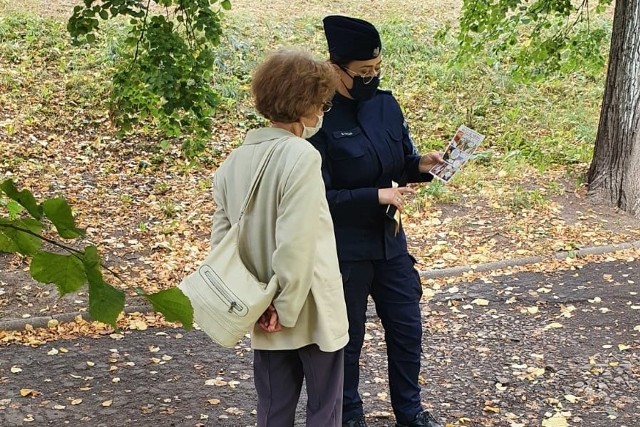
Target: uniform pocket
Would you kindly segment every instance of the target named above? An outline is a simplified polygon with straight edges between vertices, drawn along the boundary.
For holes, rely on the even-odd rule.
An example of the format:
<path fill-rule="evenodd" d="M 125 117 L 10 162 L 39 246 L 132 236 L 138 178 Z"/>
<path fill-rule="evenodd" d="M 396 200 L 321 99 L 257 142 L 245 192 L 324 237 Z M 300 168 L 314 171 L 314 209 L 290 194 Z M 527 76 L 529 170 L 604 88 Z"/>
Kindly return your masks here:
<path fill-rule="evenodd" d="M 361 129 L 359 128 L 354 128 L 354 129 L 342 131 L 335 131 L 332 133 L 334 144 L 331 144 L 329 148 L 329 153 L 334 160 L 340 160 L 355 159 L 365 155 L 365 148 L 362 142 Z"/>

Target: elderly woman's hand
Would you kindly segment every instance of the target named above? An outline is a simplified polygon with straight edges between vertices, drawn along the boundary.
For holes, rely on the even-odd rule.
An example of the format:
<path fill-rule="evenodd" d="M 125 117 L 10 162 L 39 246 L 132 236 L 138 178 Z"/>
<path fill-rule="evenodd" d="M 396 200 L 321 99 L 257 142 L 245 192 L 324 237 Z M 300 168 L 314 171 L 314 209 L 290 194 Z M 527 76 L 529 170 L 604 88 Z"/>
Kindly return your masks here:
<path fill-rule="evenodd" d="M 272 332 L 277 332 L 282 330 L 282 325 L 279 323 L 277 311 L 272 303 L 260 317 L 257 322 L 261 329 L 265 332 L 271 333 Z"/>
<path fill-rule="evenodd" d="M 430 171 L 433 167 L 437 165 L 445 162 L 440 153 L 434 151 L 421 156 L 419 163 L 419 171 L 422 173 L 426 173 Z"/>

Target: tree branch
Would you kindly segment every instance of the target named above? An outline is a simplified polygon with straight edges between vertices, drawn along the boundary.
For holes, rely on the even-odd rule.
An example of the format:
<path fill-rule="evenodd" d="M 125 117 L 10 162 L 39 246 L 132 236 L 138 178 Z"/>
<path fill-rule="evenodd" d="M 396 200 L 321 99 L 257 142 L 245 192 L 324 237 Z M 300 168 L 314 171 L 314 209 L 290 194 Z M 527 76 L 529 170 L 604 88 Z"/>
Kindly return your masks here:
<path fill-rule="evenodd" d="M 147 2 L 145 14 L 143 21 L 141 33 L 137 43 L 136 44 L 136 48 L 134 56 L 133 62 L 134 64 L 137 60 L 139 51 L 139 46 L 142 41 L 144 37 L 147 24 L 147 20 L 149 13 L 151 0 L 148 0 Z"/>
<path fill-rule="evenodd" d="M 84 252 L 69 246 L 63 244 L 59 242 L 41 235 L 30 230 L 10 224 L 0 224 L 0 227 L 10 228 L 38 238 L 44 241 L 67 251 L 81 261 L 84 259 L 79 255 L 84 255 Z M 116 278 L 122 282 L 125 283 L 125 282 L 118 274 L 103 263 L 101 263 L 101 267 L 110 273 Z"/>

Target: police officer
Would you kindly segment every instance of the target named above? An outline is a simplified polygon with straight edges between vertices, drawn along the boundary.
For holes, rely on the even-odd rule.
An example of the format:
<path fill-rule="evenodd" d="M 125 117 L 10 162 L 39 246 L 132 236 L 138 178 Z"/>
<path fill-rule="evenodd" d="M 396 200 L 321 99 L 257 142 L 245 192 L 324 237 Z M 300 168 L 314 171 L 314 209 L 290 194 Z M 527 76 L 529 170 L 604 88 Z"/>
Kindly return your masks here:
<path fill-rule="evenodd" d="M 419 276 L 414 267 L 415 259 L 408 254 L 406 238 L 396 211 L 402 211 L 405 205 L 405 196 L 414 191 L 405 185 L 410 182 L 426 182 L 434 178 L 427 171 L 444 160 L 437 152 L 419 156 L 411 139 L 399 105 L 391 92 L 378 89 L 382 59 L 382 48 L 379 34 L 373 25 L 363 20 L 341 16 L 327 16 L 323 21 L 331 61 L 340 80 L 330 111 L 325 113 L 322 130 L 309 140 L 320 152 L 323 160 L 322 171 L 334 226 L 349 321 L 349 342 L 345 349 L 345 371 L 343 401 L 343 427 L 365 427 L 366 423 L 359 391 L 359 361 L 365 333 L 365 322 L 368 296 L 371 295 L 385 331 L 388 361 L 390 396 L 398 427 L 441 427 L 438 421 L 421 406 L 419 379 L 422 327 L 419 303 L 422 293 Z"/>

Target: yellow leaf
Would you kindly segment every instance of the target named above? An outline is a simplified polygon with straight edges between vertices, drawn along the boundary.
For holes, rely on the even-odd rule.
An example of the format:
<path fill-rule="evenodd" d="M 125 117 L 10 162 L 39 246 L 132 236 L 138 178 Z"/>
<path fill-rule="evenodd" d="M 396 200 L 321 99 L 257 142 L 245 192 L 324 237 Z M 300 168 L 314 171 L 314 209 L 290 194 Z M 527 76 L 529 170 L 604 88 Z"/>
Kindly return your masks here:
<path fill-rule="evenodd" d="M 484 407 L 484 411 L 488 412 L 499 413 L 500 413 L 500 408 L 493 406 L 487 405 Z"/>
<path fill-rule="evenodd" d="M 15 374 L 18 373 L 22 372 L 22 369 L 18 367 L 14 366 L 12 367 L 11 367 L 10 371 Z"/>
<path fill-rule="evenodd" d="M 74 399 L 70 401 L 71 405 L 77 405 L 81 403 L 82 403 L 83 400 L 81 399 Z"/>
<path fill-rule="evenodd" d="M 620 351 L 624 351 L 630 349 L 631 347 L 631 346 L 623 344 L 618 344 L 618 347 Z"/>
<path fill-rule="evenodd" d="M 526 370 L 535 377 L 541 376 L 544 375 L 545 371 L 545 369 L 543 368 L 537 368 L 531 367 Z"/>
<path fill-rule="evenodd" d="M 31 389 L 22 389 L 20 390 L 20 394 L 23 398 L 24 397 L 31 395 L 34 395 L 35 390 Z"/>
<path fill-rule="evenodd" d="M 489 303 L 489 301 L 485 299 L 478 298 L 476 299 L 475 299 L 470 303 L 475 304 L 481 306 L 487 306 Z"/>
<path fill-rule="evenodd" d="M 227 382 L 222 379 L 221 377 L 218 377 L 214 379 L 210 379 L 205 381 L 205 385 L 223 386 L 227 385 Z"/>
<path fill-rule="evenodd" d="M 104 407 L 108 407 L 112 405 L 113 401 L 111 400 L 107 400 L 103 402 L 100 404 Z"/>
<path fill-rule="evenodd" d="M 218 405 L 221 401 L 218 399 L 209 399 L 208 402 L 209 404 L 214 405 Z"/>
<path fill-rule="evenodd" d="M 55 319 L 52 319 L 47 322 L 48 329 L 49 328 L 54 328 L 58 326 L 59 325 L 59 321 Z"/>
<path fill-rule="evenodd" d="M 579 400 L 579 398 L 573 395 L 567 394 L 568 395 L 564 395 L 564 398 L 571 403 L 577 403 L 575 402 Z"/>
<path fill-rule="evenodd" d="M 562 328 L 563 326 L 562 324 L 557 322 L 553 322 L 545 326 L 545 329 L 555 329 Z"/>
<path fill-rule="evenodd" d="M 531 314 L 535 314 L 538 313 L 539 309 L 537 306 L 530 306 L 532 307 L 527 307 L 527 312 Z"/>
<path fill-rule="evenodd" d="M 568 423 L 566 419 L 562 414 L 558 413 L 556 413 L 553 417 L 549 418 L 546 419 L 542 421 L 542 427 L 568 427 Z"/>

